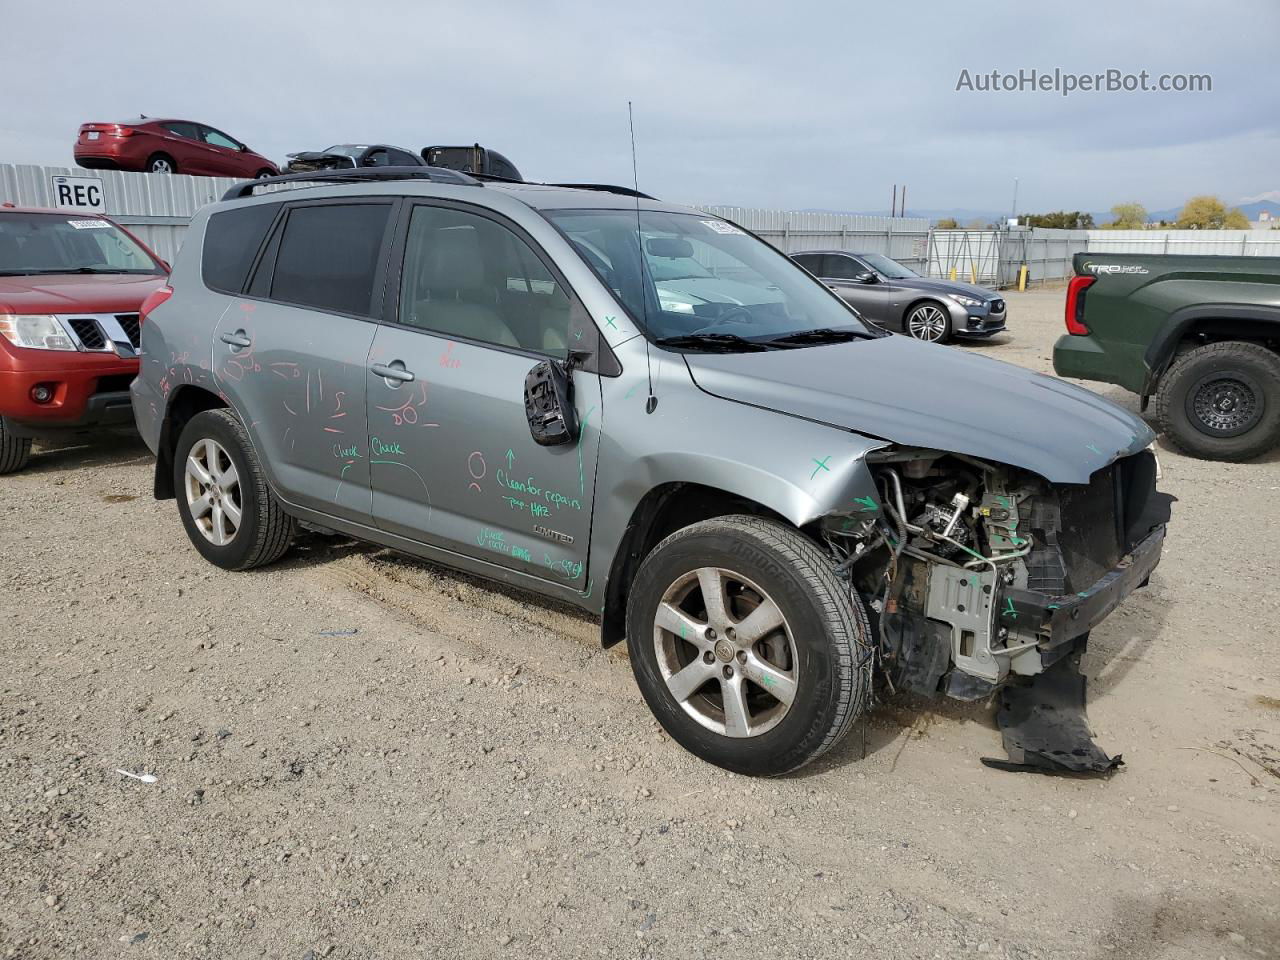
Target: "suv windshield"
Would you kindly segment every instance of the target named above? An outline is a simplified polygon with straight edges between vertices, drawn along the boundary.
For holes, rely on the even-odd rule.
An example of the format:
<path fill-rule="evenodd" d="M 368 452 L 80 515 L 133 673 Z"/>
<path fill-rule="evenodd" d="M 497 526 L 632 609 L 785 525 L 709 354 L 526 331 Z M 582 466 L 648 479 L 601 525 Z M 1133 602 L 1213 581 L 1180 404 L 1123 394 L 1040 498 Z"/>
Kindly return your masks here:
<path fill-rule="evenodd" d="M 40 274 L 92 273 L 163 274 L 161 267 L 141 246 L 121 230 L 106 220 L 71 216 L 0 212 L 0 275 L 10 276 Z"/>
<path fill-rule="evenodd" d="M 723 349 L 737 343 L 754 348 L 773 339 L 820 330 L 826 335 L 871 336 L 854 312 L 780 252 L 729 223 L 709 216 L 671 212 L 573 209 L 543 211 L 629 311 L 636 323 L 644 325 L 651 340 L 713 336 Z M 644 248 L 643 269 L 639 258 L 640 238 Z"/>
<path fill-rule="evenodd" d="M 886 256 L 879 254 L 860 254 L 860 258 L 869 266 L 887 279 L 906 279 L 919 276 L 919 275 Z"/>

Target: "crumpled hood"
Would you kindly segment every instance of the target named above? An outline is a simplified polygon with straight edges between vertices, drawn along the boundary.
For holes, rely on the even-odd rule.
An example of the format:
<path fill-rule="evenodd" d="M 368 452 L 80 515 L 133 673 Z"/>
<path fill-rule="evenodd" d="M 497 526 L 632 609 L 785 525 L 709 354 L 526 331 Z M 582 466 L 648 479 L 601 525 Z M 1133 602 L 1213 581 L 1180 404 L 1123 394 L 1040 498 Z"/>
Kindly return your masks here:
<path fill-rule="evenodd" d="M 1141 451 L 1155 438 L 1142 419 L 1085 389 L 991 358 L 898 336 L 791 350 L 736 354 L 685 354 L 694 383 L 712 395 L 839 427 L 896 443 L 964 454 L 1028 469 L 1055 483 L 1087 483 L 1091 474 L 1119 457 Z"/>

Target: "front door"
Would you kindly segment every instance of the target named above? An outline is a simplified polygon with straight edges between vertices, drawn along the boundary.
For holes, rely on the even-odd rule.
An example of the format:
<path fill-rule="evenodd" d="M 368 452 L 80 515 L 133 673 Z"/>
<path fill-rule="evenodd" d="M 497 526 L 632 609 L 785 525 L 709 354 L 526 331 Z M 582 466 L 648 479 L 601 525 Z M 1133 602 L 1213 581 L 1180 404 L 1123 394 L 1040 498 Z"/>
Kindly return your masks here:
<path fill-rule="evenodd" d="M 837 254 L 826 254 L 824 258 L 823 279 L 840 297 L 850 304 L 868 320 L 883 327 L 887 322 L 889 310 L 890 287 L 866 265 L 850 256 Z M 856 279 L 869 273 L 875 278 L 875 282 L 867 282 Z"/>
<path fill-rule="evenodd" d="M 268 465 L 277 491 L 287 502 L 366 524 L 371 520 L 365 369 L 377 326 L 373 316 L 381 307 L 382 278 L 394 203 L 349 201 L 290 204 L 277 224 L 245 297 L 229 303 L 214 333 L 213 367 L 217 382 L 247 425 L 262 462 Z"/>
<path fill-rule="evenodd" d="M 542 448 L 533 441 L 523 407 L 526 374 L 540 360 L 566 357 L 572 318 L 584 316 L 571 294 L 530 242 L 509 224 L 456 206 L 414 205 L 404 237 L 398 301 L 375 336 L 368 369 L 369 463 L 375 522 L 386 531 L 581 589 L 585 587 L 600 412 L 599 376 L 579 370 L 573 374 L 581 436 L 576 443 Z"/>

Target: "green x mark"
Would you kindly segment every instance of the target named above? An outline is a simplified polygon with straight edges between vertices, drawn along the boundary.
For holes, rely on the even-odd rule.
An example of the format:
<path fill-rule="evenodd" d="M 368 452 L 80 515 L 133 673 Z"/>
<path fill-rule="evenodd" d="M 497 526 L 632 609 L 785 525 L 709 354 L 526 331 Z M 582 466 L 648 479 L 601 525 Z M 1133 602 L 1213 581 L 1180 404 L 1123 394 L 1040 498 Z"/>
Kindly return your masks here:
<path fill-rule="evenodd" d="M 830 468 L 827 466 L 827 462 L 832 458 L 829 456 L 820 460 L 812 457 L 812 462 L 817 465 L 811 475 L 812 480 L 820 470 L 824 470 L 830 472 Z"/>
<path fill-rule="evenodd" d="M 619 330 L 615 322 L 616 318 L 612 316 L 609 316 L 605 318 L 607 326 L 615 330 Z"/>
<path fill-rule="evenodd" d="M 1002 610 L 1002 615 L 1016 620 L 1018 615 L 1013 603 L 1012 598 L 1006 598 L 1006 609 Z"/>

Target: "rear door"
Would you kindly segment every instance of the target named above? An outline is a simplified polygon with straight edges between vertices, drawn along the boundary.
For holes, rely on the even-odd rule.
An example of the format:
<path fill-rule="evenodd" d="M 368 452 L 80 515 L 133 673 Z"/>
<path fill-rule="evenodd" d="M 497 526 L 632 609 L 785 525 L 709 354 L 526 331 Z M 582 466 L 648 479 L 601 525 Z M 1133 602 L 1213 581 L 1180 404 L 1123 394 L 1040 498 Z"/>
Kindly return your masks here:
<path fill-rule="evenodd" d="M 582 368 L 574 372 L 575 399 L 583 434 L 577 443 L 543 448 L 532 440 L 524 406 L 525 375 L 541 360 L 567 357 L 568 343 L 599 352 L 598 331 L 549 260 L 519 228 L 484 211 L 441 201 L 410 205 L 393 260 L 388 308 L 374 343 L 368 372 L 370 475 L 376 524 L 389 532 L 583 590 L 584 586 L 601 412 L 599 375 Z"/>
<path fill-rule="evenodd" d="M 160 124 L 162 142 L 157 149 L 170 153 L 176 164 L 178 173 L 205 175 L 209 174 L 208 160 L 198 125 L 190 122 L 174 121 Z"/>
<path fill-rule="evenodd" d="M 867 319 L 881 326 L 885 325 L 888 319 L 890 287 L 877 277 L 877 282 L 869 283 L 858 281 L 856 277 L 875 272 L 853 256 L 841 254 L 828 254 L 823 257 L 823 279 L 833 290 Z"/>
<path fill-rule="evenodd" d="M 365 372 L 382 302 L 386 256 L 398 200 L 350 199 L 284 203 L 246 292 L 226 308 L 213 339 L 214 369 L 220 385 L 248 426 L 256 447 L 280 495 L 292 504 L 366 524 L 371 520 L 365 393 Z"/>

